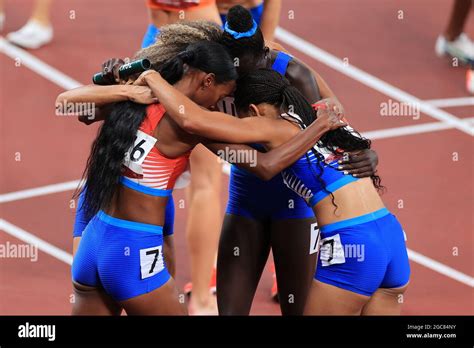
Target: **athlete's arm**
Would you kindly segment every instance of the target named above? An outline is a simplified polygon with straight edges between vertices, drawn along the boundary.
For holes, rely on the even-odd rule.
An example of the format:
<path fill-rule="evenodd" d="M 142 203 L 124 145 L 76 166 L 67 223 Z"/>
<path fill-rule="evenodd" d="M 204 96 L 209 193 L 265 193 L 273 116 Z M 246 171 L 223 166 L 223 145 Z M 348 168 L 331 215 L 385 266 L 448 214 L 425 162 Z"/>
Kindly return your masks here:
<path fill-rule="evenodd" d="M 268 40 L 265 40 L 265 46 L 272 50 L 281 51 L 289 54 L 289 51 L 286 49 L 280 44 L 276 42 Z"/>
<path fill-rule="evenodd" d="M 263 11 L 261 19 L 260 26 L 262 33 L 265 39 L 270 41 L 274 40 L 274 33 L 279 21 L 282 3 L 282 0 L 264 0 L 263 5 Z"/>
<path fill-rule="evenodd" d="M 86 116 L 79 115 L 78 120 L 88 125 L 97 121 L 104 120 L 114 103 L 128 100 L 142 104 L 150 104 L 158 101 L 154 96 L 149 88 L 145 86 L 127 85 L 113 85 L 107 86 L 87 85 L 61 93 L 56 100 L 56 106 L 71 105 L 78 110 L 83 110 L 85 104 L 94 109 L 94 114 L 91 118 L 90 114 Z"/>
<path fill-rule="evenodd" d="M 97 108 L 111 103 L 129 100 L 137 103 L 146 104 L 157 102 L 150 89 L 146 86 L 128 85 L 111 85 L 107 86 L 87 85 L 63 92 L 56 98 L 56 104 L 75 103 L 93 103 Z"/>
<path fill-rule="evenodd" d="M 222 159 L 234 164 L 256 175 L 263 180 L 269 180 L 296 161 L 307 152 L 328 129 L 321 123 L 313 122 L 311 125 L 288 141 L 274 148 L 267 152 L 260 152 L 247 145 L 220 143 L 209 143 L 204 145 Z M 239 151 L 247 161 L 243 161 L 238 156 Z"/>
<path fill-rule="evenodd" d="M 261 143 L 272 147 L 277 146 L 294 135 L 298 130 L 294 127 L 283 126 L 281 127 L 275 126 L 275 121 L 262 117 L 248 117 L 243 119 L 235 118 L 223 113 L 209 111 L 200 107 L 182 93 L 176 89 L 165 80 L 161 76 L 157 71 L 147 71 L 141 75 L 137 83 L 146 83 L 159 100 L 166 110 L 168 115 L 184 130 L 189 133 L 198 135 L 213 140 L 231 143 Z"/>
<path fill-rule="evenodd" d="M 322 99 L 328 99 L 332 101 L 332 104 L 336 105 L 343 117 L 344 110 L 339 100 L 323 78 L 314 70 L 297 58 L 294 57 L 289 63 L 287 70 L 286 75 L 292 86 L 296 87 L 305 97 L 311 104 Z M 279 48 L 273 43 L 269 43 L 269 47 L 274 50 L 287 52 L 283 47 Z"/>

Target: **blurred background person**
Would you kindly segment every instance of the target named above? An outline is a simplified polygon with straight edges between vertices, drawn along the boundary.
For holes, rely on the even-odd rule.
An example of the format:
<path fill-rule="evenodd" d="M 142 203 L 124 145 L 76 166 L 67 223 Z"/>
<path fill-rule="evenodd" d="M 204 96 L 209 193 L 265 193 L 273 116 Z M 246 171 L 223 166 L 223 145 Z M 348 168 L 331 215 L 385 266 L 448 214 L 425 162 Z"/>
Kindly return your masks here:
<path fill-rule="evenodd" d="M 25 25 L 17 31 L 11 32 L 6 36 L 7 40 L 14 44 L 24 48 L 33 49 L 39 48 L 51 42 L 53 38 L 53 28 L 50 19 L 50 11 L 52 0 L 36 0 L 34 3 L 32 14 Z M 3 10 L 4 4 L 4 0 L 0 0 L 0 29 L 2 29 L 5 19 L 5 15 Z"/>
<path fill-rule="evenodd" d="M 5 20 L 4 5 L 3 0 L 0 0 L 0 31 L 3 31 L 3 28 Z"/>
<path fill-rule="evenodd" d="M 218 24 L 222 24 L 216 5 L 216 0 L 147 0 L 147 4 L 149 16 L 149 24 L 142 43 L 142 47 L 146 47 L 154 43 L 160 27 L 165 25 L 174 23 L 180 20 L 186 20 L 190 21 L 195 20 L 205 20 L 214 22 Z"/>
<path fill-rule="evenodd" d="M 474 44 L 464 31 L 465 24 L 469 15 L 469 12 L 473 5 L 473 0 L 454 0 L 450 18 L 444 33 L 439 36 L 436 42 L 435 50 L 438 56 L 445 56 L 447 55 L 458 59 L 465 64 L 470 62 L 474 64 Z"/>

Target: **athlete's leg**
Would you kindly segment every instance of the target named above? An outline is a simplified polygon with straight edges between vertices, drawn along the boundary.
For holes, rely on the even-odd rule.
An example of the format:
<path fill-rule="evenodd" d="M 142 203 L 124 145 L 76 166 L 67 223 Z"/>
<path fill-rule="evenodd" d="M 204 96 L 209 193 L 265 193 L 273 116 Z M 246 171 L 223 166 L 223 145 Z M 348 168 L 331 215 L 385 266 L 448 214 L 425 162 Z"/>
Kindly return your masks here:
<path fill-rule="evenodd" d="M 456 39 L 463 31 L 469 12 L 470 8 L 472 4 L 472 0 L 454 0 L 454 2 L 450 18 L 448 24 L 444 33 L 444 35 L 448 41 L 452 41 Z"/>
<path fill-rule="evenodd" d="M 369 301 L 370 297 L 366 296 L 328 284 L 321 282 L 317 280 L 313 280 L 307 301 L 304 311 L 304 315 L 360 315 L 363 307 Z"/>
<path fill-rule="evenodd" d="M 74 292 L 72 302 L 73 302 L 72 311 L 72 315 L 120 315 L 122 310 L 121 306 L 117 303 L 101 289 L 82 285 L 76 282 L 73 282 L 73 290 Z"/>
<path fill-rule="evenodd" d="M 192 152 L 190 157 L 191 175 L 191 182 L 188 193 L 188 214 L 186 230 L 187 243 L 191 264 L 192 295 L 190 301 L 190 305 L 193 313 L 217 314 L 217 306 L 215 298 L 209 291 L 209 285 L 216 256 L 219 237 L 222 221 L 221 192 L 222 168 L 215 155 L 200 144 Z"/>
<path fill-rule="evenodd" d="M 249 314 L 256 289 L 269 254 L 270 246 L 270 235 L 269 226 L 265 226 L 264 221 L 254 220 L 241 216 L 226 214 L 219 243 L 219 249 L 217 263 L 217 298 L 220 315 L 247 315 Z"/>
<path fill-rule="evenodd" d="M 302 315 L 316 267 L 316 253 L 310 255 L 311 224 L 315 223 L 315 218 L 308 219 L 297 219 L 273 220 L 271 226 L 271 243 L 278 285 L 278 293 L 281 310 L 283 315 Z"/>
<path fill-rule="evenodd" d="M 4 7 L 4 1 L 2 0 L 0 0 L 0 31 L 4 30 L 3 29 L 4 24 L 5 20 Z"/>
<path fill-rule="evenodd" d="M 179 299 L 179 294 L 173 278 L 170 278 L 165 284 L 151 292 L 120 302 L 124 309 L 128 315 L 187 315 L 187 311 L 184 303 L 181 303 Z"/>
<path fill-rule="evenodd" d="M 166 235 L 168 236 L 164 236 L 163 251 L 166 266 L 171 276 L 174 278 L 176 273 L 175 262 L 175 255 L 174 240 L 174 236 L 172 235 Z"/>
<path fill-rule="evenodd" d="M 30 20 L 34 20 L 43 25 L 44 26 L 50 26 L 50 9 L 52 2 L 52 0 L 36 0 L 34 6 L 33 11 L 31 15 Z"/>
<path fill-rule="evenodd" d="M 362 315 L 400 315 L 401 311 L 401 307 L 403 303 L 403 296 L 409 284 L 402 286 L 403 287 L 387 289 L 389 288 L 381 288 L 376 291 L 372 296 L 368 303 L 363 307 L 362 311 Z"/>

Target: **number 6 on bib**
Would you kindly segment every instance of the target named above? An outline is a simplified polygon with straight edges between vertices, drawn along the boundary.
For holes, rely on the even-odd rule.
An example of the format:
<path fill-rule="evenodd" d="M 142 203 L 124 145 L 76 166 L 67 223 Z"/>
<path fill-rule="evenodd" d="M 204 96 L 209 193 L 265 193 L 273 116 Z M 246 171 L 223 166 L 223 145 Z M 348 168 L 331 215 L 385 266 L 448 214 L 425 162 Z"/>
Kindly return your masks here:
<path fill-rule="evenodd" d="M 138 130 L 135 140 L 133 145 L 129 151 L 125 153 L 124 165 L 137 174 L 142 175 L 143 171 L 141 166 L 143 162 L 148 154 L 152 149 L 157 141 L 157 139 L 150 135 Z"/>

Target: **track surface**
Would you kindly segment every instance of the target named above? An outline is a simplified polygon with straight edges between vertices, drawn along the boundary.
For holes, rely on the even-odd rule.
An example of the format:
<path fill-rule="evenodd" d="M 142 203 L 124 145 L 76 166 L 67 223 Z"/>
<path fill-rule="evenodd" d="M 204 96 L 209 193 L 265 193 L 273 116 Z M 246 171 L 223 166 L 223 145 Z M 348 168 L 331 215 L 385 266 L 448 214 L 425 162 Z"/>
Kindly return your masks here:
<path fill-rule="evenodd" d="M 424 112 L 417 121 L 410 117 L 380 117 L 380 104 L 393 99 L 381 90 L 375 90 L 347 75 L 344 67 L 337 71 L 320 62 L 305 49 L 306 54 L 292 47 L 293 43 L 280 34 L 281 42 L 296 56 L 304 60 L 325 78 L 344 104 L 348 117 L 355 128 L 363 132 L 431 124 L 444 129 L 405 135 L 408 128 L 396 129 L 397 136 L 385 137 L 378 132 L 374 132 L 374 146 L 380 157 L 380 173 L 388 190 L 384 197 L 386 204 L 401 221 L 408 236 L 408 247 L 413 251 L 411 285 L 405 296 L 404 314 L 473 314 L 473 176 L 472 137 L 464 131 L 446 126 Z M 71 202 L 72 189 L 25 198 L 4 194 L 76 180 L 81 175 L 96 128 L 84 126 L 72 118 L 54 116 L 54 99 L 64 88 L 25 66 L 25 59 L 18 67 L 2 46 L 0 57 L 1 76 L 0 93 L 1 128 L 0 227 L 0 244 L 25 244 L 25 238 L 17 239 L 20 228 L 70 254 L 74 211 Z M 390 1 L 363 0 L 359 1 L 297 0 L 284 2 L 280 25 L 285 30 L 341 59 L 348 58 L 349 67 L 356 67 L 422 100 L 469 97 L 464 89 L 465 68 L 453 68 L 448 60 L 435 57 L 433 48 L 436 37 L 444 27 L 451 2 L 440 0 Z M 137 48 L 147 24 L 145 5 L 133 0 L 112 1 L 72 0 L 55 2 L 53 12 L 55 39 L 53 43 L 31 54 L 82 84 L 89 83 L 90 77 L 106 58 L 130 56 Z M 6 258 L 0 260 L 0 314 L 69 314 L 71 305 L 70 265 L 48 253 L 40 251 L 36 263 L 28 259 Z M 185 209 L 176 209 L 177 283 L 181 286 L 189 280 L 189 266 L 184 237 Z M 263 275 L 251 314 L 279 314 L 279 307 L 270 301 L 271 274 L 267 270 Z M 31 1 L 7 2 L 7 23 L 2 35 L 21 26 L 29 15 Z M 464 120 L 465 125 L 473 125 L 474 109 L 472 105 L 444 108 L 455 121 Z M 466 30 L 474 37 L 473 17 Z M 178 189 L 175 200 L 184 199 L 184 192 Z M 400 9 L 404 18 L 398 19 Z M 123 25 L 116 27 L 122 17 Z M 70 20 L 71 11 L 76 15 Z"/>

